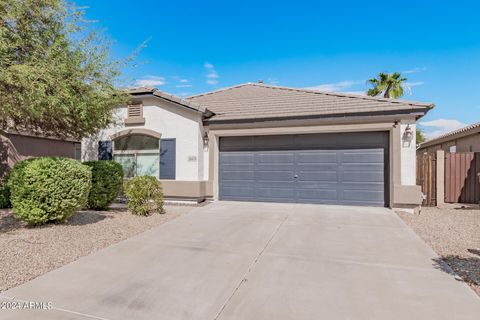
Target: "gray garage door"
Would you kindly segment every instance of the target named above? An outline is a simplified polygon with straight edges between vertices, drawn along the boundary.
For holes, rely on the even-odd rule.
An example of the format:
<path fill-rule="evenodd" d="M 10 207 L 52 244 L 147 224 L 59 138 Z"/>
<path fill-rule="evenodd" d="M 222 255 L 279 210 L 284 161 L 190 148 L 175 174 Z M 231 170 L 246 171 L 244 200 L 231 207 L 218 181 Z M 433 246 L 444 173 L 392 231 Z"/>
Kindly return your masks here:
<path fill-rule="evenodd" d="M 340 204 L 379 206 L 388 205 L 386 168 L 388 156 L 388 132 L 373 132 L 371 133 L 287 135 L 268 136 L 232 137 L 220 137 L 219 178 L 219 198 L 225 200 L 234 200 L 276 202 Z"/>

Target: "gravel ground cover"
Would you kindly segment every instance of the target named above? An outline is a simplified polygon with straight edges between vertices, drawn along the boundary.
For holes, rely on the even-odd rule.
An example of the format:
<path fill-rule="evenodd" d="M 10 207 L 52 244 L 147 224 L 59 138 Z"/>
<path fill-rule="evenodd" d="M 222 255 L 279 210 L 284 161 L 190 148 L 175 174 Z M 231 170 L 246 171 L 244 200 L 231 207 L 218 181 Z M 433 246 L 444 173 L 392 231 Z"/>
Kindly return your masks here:
<path fill-rule="evenodd" d="M 0 248 L 1 252 L 0 267 L 0 291 L 6 290 L 33 279 L 43 274 L 110 245 L 162 224 L 194 209 L 192 206 L 165 205 L 166 214 L 156 214 L 146 217 L 133 215 L 123 208 L 119 207 L 113 208 L 108 211 L 81 211 L 77 213 L 65 224 L 50 224 L 38 227 L 28 227 L 22 222 L 16 219 L 10 210 L 0 210 Z"/>
<path fill-rule="evenodd" d="M 438 254 L 443 262 L 447 263 L 450 268 L 472 287 L 472 288 L 480 297 L 480 208 L 476 207 L 463 207 L 458 205 L 445 208 L 424 207 L 420 214 L 412 214 L 404 212 L 396 212 L 437 254 Z M 443 269 L 441 261 L 434 261 L 439 268 Z"/>

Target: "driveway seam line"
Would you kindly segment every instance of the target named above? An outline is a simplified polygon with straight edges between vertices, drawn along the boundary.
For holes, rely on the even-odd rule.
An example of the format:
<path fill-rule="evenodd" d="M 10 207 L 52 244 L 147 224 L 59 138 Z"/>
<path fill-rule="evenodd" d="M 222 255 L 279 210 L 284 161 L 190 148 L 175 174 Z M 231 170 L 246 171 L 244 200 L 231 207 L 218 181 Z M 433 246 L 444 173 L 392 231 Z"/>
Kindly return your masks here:
<path fill-rule="evenodd" d="M 253 268 L 265 251 L 271 242 L 285 222 L 288 218 L 288 213 L 283 220 L 280 223 L 272 234 L 271 236 L 264 246 L 257 255 L 243 276 L 241 280 L 234 289 L 232 293 L 227 299 L 213 319 L 213 320 L 217 320 L 221 315 L 233 297 L 240 288 L 242 284 L 246 282 L 248 274 L 252 271 Z"/>

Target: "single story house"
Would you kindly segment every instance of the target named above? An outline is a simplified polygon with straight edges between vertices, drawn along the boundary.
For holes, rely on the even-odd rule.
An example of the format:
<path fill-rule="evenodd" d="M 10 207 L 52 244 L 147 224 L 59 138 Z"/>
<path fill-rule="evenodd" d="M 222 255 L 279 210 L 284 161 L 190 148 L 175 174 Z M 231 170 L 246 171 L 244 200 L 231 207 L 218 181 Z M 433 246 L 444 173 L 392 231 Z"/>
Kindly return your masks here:
<path fill-rule="evenodd" d="M 12 168 L 15 162 L 29 157 L 48 156 L 56 156 L 67 157 L 79 160 L 81 159 L 81 141 L 74 139 L 64 139 L 53 137 L 48 137 L 28 132 L 20 132 L 13 130 L 6 131 L 0 131 L 0 179 L 9 170 Z"/>
<path fill-rule="evenodd" d="M 415 206 L 421 202 L 421 191 L 415 180 L 416 150 L 415 135 L 416 121 L 432 108 L 433 104 L 329 92 L 323 92 L 253 83 L 247 83 L 183 99 L 151 88 L 131 89 L 132 100 L 130 104 L 116 107 L 118 123 L 83 141 L 83 159 L 113 159 L 122 164 L 127 177 L 149 174 L 157 177 L 162 181 L 165 197 L 202 200 L 206 198 L 226 200 L 360 205 L 395 207 Z"/>
<path fill-rule="evenodd" d="M 438 150 L 442 150 L 448 152 L 480 152 L 480 122 L 478 122 L 468 126 L 449 132 L 438 137 L 427 141 L 420 144 L 417 150 L 419 154 L 428 153 L 434 153 Z"/>

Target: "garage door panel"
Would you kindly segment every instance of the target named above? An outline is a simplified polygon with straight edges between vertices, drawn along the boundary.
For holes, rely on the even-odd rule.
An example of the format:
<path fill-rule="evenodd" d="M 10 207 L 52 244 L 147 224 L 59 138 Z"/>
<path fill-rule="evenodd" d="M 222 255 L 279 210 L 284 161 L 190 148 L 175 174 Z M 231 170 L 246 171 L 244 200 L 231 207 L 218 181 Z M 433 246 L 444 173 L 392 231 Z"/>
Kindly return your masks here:
<path fill-rule="evenodd" d="M 224 181 L 240 180 L 241 181 L 248 180 L 252 180 L 252 182 L 255 178 L 255 173 L 252 171 L 230 171 L 226 170 L 222 172 L 222 177 Z"/>
<path fill-rule="evenodd" d="M 254 195 L 254 193 L 253 184 L 250 186 L 229 186 L 223 185 L 221 194 L 223 198 L 224 197 L 238 198 L 253 199 Z"/>
<path fill-rule="evenodd" d="M 301 163 L 296 165 L 296 169 L 297 167 L 299 171 L 306 172 L 310 172 L 308 171 L 315 172 L 319 172 L 323 171 L 328 172 L 336 172 L 339 168 L 338 164 L 336 163 L 307 163 L 309 164 L 303 163 Z"/>
<path fill-rule="evenodd" d="M 239 164 L 222 164 L 221 166 L 221 170 L 226 171 L 252 171 L 252 173 L 255 169 L 255 164 L 253 163 L 250 164 L 246 163 L 242 164 L 238 163 Z"/>
<path fill-rule="evenodd" d="M 297 157 L 297 163 L 301 164 L 304 163 L 314 164 L 327 163 L 336 164 L 338 160 L 338 156 L 336 152 L 324 151 L 325 152 L 317 151 L 315 152 L 298 152 Z"/>
<path fill-rule="evenodd" d="M 317 171 L 312 171 L 310 172 L 299 172 L 298 174 L 298 178 L 297 178 L 299 182 L 309 181 L 328 182 L 335 182 L 335 184 L 338 180 L 338 174 L 336 171 L 332 172 L 325 171 L 315 172 Z"/>
<path fill-rule="evenodd" d="M 292 164 L 256 164 L 255 166 L 255 170 L 258 171 L 279 171 L 277 172 L 286 171 L 295 171 L 295 166 Z"/>
<path fill-rule="evenodd" d="M 382 191 L 364 190 L 351 190 L 345 189 L 347 190 L 343 190 L 343 199 L 349 201 L 363 201 L 378 202 L 382 202 L 383 204 L 383 189 Z"/>
<path fill-rule="evenodd" d="M 360 151 L 352 152 L 343 152 L 342 155 L 342 162 L 345 163 L 383 163 L 384 159 L 384 157 L 383 150 L 367 151 L 369 150 L 358 150 Z"/>
<path fill-rule="evenodd" d="M 249 163 L 253 164 L 254 162 L 254 156 L 253 152 L 234 152 L 230 153 L 221 153 L 220 156 L 220 162 L 222 165 L 235 164 L 244 164 Z"/>
<path fill-rule="evenodd" d="M 297 188 L 297 195 L 298 199 L 305 200 L 331 201 L 337 201 L 338 197 L 338 193 L 336 189 L 321 189 L 301 188 Z"/>
<path fill-rule="evenodd" d="M 257 162 L 261 164 L 278 164 L 276 163 L 285 164 L 293 164 L 294 162 L 294 154 L 292 153 L 259 153 L 256 158 Z"/>
<path fill-rule="evenodd" d="M 383 192 L 384 188 L 383 183 L 343 183 L 342 185 L 342 189 L 344 190 L 361 191 L 373 191 L 377 192 L 379 191 Z"/>
<path fill-rule="evenodd" d="M 343 175 L 343 181 L 346 182 L 356 182 L 360 183 L 367 182 L 381 182 L 383 186 L 384 178 L 384 174 L 385 173 L 376 171 L 378 172 L 369 171 L 371 172 L 351 171 L 344 171 L 342 177 Z"/>
<path fill-rule="evenodd" d="M 294 197 L 294 189 L 290 188 L 283 187 L 271 188 L 267 188 L 257 187 L 255 191 L 257 196 L 260 198 L 265 198 L 286 199 L 293 199 Z"/>
<path fill-rule="evenodd" d="M 384 164 L 382 163 L 342 163 L 341 168 L 345 171 L 355 171 L 370 172 L 374 172 L 383 171 L 384 169 Z"/>
<path fill-rule="evenodd" d="M 275 181 L 279 182 L 288 181 L 293 181 L 295 175 L 294 171 L 289 171 L 274 170 L 270 171 L 259 171 L 255 172 L 255 179 L 258 181 Z"/>
<path fill-rule="evenodd" d="M 324 181 L 299 181 L 294 183 L 298 189 L 304 188 L 302 189 L 338 189 L 340 185 L 339 185 L 337 181 L 332 182 Z"/>

